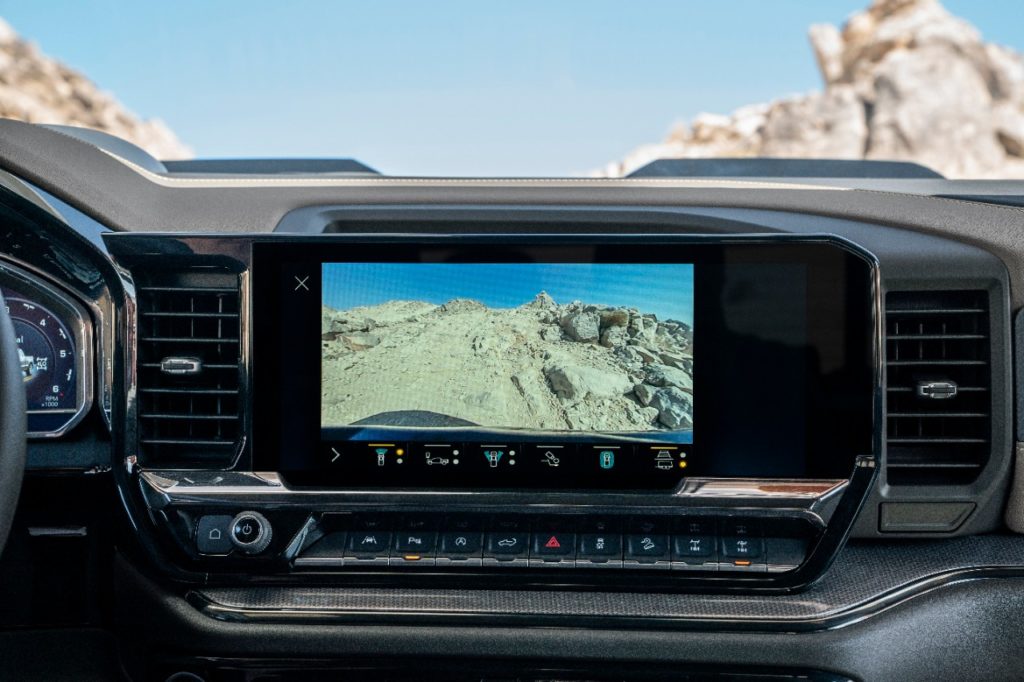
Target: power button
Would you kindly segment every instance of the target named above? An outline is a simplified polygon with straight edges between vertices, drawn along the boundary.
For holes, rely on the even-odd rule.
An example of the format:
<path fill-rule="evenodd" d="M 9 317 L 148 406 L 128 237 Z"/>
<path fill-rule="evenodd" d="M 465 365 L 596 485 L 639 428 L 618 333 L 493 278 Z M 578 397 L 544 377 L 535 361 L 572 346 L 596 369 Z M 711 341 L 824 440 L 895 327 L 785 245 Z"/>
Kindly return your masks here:
<path fill-rule="evenodd" d="M 239 549 L 248 554 L 257 554 L 264 551 L 269 545 L 272 538 L 272 530 L 269 521 L 262 515 L 257 512 L 247 511 L 235 516 L 231 524 L 231 542 Z"/>

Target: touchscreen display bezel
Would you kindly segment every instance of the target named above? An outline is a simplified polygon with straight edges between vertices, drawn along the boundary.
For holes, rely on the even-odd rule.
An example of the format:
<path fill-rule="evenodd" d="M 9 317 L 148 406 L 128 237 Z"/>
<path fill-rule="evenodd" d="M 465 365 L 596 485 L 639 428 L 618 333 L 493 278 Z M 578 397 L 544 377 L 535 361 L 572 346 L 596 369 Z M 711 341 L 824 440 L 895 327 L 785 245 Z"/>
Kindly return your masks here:
<path fill-rule="evenodd" d="M 289 242 L 254 242 L 252 258 L 251 324 L 252 328 L 253 459 L 256 470 L 277 471 L 290 485 L 337 489 L 602 490 L 674 490 L 687 478 L 826 479 L 849 477 L 857 454 L 874 454 L 879 388 L 879 309 L 877 265 L 870 255 L 845 241 L 828 236 L 745 236 L 709 237 L 654 235 L 639 236 L 518 234 L 514 235 L 349 235 Z M 604 478 L 587 468 L 570 479 L 556 477 L 546 484 L 525 470 L 496 480 L 477 473 L 383 477 L 376 471 L 332 469 L 324 455 L 331 456 L 320 436 L 320 275 L 322 263 L 418 263 L 422 262 L 519 263 L 689 263 L 695 268 L 693 444 L 687 454 L 689 468 L 654 480 L 648 473 L 633 477 L 625 470 Z M 723 311 L 740 292 L 726 290 L 734 273 L 768 265 L 802 268 L 808 280 L 801 295 L 807 315 L 807 347 L 798 350 L 772 341 L 750 345 L 748 328 L 742 334 L 728 328 Z M 763 431 L 763 440 L 744 436 L 744 423 L 758 424 L 752 399 L 729 397 L 728 391 L 763 391 L 765 410 L 779 414 L 779 432 Z M 798 387 L 785 385 L 790 374 L 782 369 L 762 375 L 775 387 L 768 390 L 755 374 L 763 367 L 791 368 L 799 375 L 801 366 L 831 366 L 829 374 L 810 368 Z M 584 433 L 573 433 L 569 439 L 588 452 L 602 441 Z M 755 350 L 758 360 L 744 364 L 745 351 L 731 363 L 728 349 Z M 802 400 L 800 409 L 771 407 L 772 401 L 783 405 Z M 795 305 L 776 293 L 780 306 Z M 793 431 L 801 414 L 803 427 L 798 435 Z M 292 282 L 306 281 L 296 292 Z M 465 443 L 470 449 L 484 443 Z"/>

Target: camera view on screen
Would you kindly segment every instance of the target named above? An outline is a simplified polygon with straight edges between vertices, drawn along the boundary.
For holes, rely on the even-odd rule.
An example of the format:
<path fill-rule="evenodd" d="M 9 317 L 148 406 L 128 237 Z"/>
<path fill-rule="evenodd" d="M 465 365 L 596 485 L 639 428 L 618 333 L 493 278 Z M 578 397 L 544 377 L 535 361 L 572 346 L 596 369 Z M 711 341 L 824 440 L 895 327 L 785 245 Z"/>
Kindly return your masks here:
<path fill-rule="evenodd" d="M 693 266 L 689 264 L 474 263 L 327 263 L 322 266 L 321 428 L 372 427 L 518 429 L 549 432 L 674 433 L 676 443 L 693 441 Z"/>

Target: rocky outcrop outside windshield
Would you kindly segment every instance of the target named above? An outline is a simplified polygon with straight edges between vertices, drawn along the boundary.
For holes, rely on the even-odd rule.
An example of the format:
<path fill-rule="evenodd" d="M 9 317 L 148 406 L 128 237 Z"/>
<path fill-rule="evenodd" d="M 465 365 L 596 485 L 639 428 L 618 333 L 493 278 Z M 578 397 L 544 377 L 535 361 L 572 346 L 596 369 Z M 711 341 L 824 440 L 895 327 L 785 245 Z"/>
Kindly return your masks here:
<path fill-rule="evenodd" d="M 875 0 L 867 10 L 852 15 L 841 29 L 828 24 L 810 26 L 809 37 L 824 85 L 824 91 L 742 107 L 730 114 L 703 114 L 674 128 L 665 141 L 636 148 L 621 161 L 610 164 L 597 175 L 620 176 L 661 158 L 768 157 L 893 160 L 918 162 L 952 178 L 1024 178 L 1024 57 L 1010 48 L 984 41 L 973 25 L 949 13 L 937 0 Z M 1007 7 L 1007 21 L 1020 23 L 1020 7 Z"/>

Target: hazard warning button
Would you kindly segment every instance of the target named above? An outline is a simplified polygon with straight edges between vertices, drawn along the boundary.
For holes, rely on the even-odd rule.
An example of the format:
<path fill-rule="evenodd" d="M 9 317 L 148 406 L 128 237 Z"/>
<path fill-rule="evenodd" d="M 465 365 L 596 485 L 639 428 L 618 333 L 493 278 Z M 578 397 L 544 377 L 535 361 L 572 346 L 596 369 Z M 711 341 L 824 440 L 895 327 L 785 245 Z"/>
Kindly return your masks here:
<path fill-rule="evenodd" d="M 575 533 L 556 530 L 546 530 L 542 528 L 534 531 L 531 557 L 547 559 L 571 559 L 575 557 Z"/>

